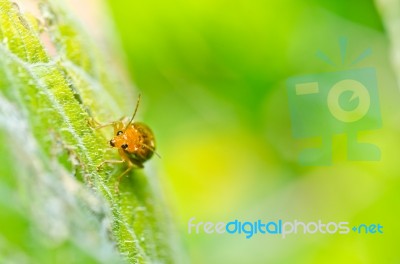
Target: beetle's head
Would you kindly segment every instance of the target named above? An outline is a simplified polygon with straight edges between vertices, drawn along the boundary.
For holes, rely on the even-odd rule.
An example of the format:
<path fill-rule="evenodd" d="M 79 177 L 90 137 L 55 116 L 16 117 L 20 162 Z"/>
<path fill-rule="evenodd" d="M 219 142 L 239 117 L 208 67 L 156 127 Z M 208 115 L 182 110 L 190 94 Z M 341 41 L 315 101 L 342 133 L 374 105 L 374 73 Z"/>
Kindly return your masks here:
<path fill-rule="evenodd" d="M 124 131 L 118 131 L 114 137 L 109 141 L 110 146 L 116 148 L 118 148 L 129 151 L 128 137 Z"/>

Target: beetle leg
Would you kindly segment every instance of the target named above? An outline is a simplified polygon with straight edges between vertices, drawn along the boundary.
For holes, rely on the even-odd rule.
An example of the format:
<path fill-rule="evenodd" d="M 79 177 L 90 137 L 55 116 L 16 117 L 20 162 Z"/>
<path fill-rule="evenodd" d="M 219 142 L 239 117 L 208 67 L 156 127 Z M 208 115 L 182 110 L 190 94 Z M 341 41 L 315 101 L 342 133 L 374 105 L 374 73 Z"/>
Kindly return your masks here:
<path fill-rule="evenodd" d="M 96 130 L 99 129 L 110 126 L 112 126 L 116 123 L 114 122 L 110 122 L 105 124 L 101 124 L 96 122 L 97 126 L 92 126 L 92 128 Z"/>
<path fill-rule="evenodd" d="M 94 129 L 96 130 L 99 129 L 110 126 L 114 126 L 115 129 L 120 130 L 124 128 L 122 121 L 116 121 L 110 122 L 103 124 L 100 123 L 93 118 L 90 118 L 88 121 L 89 126 Z"/>
<path fill-rule="evenodd" d="M 123 163 L 127 161 L 124 160 L 105 160 L 103 161 L 97 166 L 97 170 L 99 170 L 103 165 L 107 163 L 112 164 Z"/>
<path fill-rule="evenodd" d="M 131 163 L 127 163 L 129 164 L 127 169 L 119 175 L 115 184 L 115 189 L 116 193 L 119 193 L 119 186 L 120 182 L 125 175 L 132 170 L 133 167 Z"/>
<path fill-rule="evenodd" d="M 92 117 L 88 119 L 87 122 L 90 127 L 94 129 L 96 129 L 106 126 L 104 125 L 103 125 L 97 121 L 93 118 Z"/>

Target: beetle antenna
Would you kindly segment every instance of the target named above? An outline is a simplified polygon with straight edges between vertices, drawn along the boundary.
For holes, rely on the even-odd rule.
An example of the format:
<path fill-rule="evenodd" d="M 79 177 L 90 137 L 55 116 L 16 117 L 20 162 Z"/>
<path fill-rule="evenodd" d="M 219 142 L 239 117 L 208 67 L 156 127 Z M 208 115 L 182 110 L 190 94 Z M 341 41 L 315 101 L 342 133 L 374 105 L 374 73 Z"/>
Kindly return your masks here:
<path fill-rule="evenodd" d="M 157 157 L 161 159 L 161 156 L 156 152 L 154 148 L 147 145 L 147 144 L 143 144 L 141 145 L 148 149 L 152 151 Z"/>
<path fill-rule="evenodd" d="M 141 97 L 141 94 L 139 94 L 135 109 L 133 114 L 132 117 L 127 125 L 126 124 L 125 131 L 133 121 L 138 109 Z"/>

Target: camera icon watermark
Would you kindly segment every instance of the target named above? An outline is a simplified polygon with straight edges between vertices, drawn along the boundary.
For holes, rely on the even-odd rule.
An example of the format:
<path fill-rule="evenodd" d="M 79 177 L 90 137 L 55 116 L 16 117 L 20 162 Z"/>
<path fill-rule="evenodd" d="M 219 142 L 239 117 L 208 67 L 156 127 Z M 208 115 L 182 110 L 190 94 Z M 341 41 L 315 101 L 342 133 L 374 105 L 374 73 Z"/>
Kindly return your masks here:
<path fill-rule="evenodd" d="M 347 159 L 355 161 L 375 161 L 380 160 L 381 155 L 379 147 L 370 143 L 362 143 L 357 141 L 357 134 L 361 131 L 379 129 L 382 123 L 379 102 L 376 72 L 375 68 L 362 68 L 343 71 L 322 73 L 293 77 L 287 80 L 287 88 L 293 136 L 297 138 L 306 138 L 317 137 L 321 138 L 321 145 L 316 148 L 304 149 L 299 156 L 299 162 L 303 165 L 332 165 L 333 138 L 334 134 L 347 134 Z"/>

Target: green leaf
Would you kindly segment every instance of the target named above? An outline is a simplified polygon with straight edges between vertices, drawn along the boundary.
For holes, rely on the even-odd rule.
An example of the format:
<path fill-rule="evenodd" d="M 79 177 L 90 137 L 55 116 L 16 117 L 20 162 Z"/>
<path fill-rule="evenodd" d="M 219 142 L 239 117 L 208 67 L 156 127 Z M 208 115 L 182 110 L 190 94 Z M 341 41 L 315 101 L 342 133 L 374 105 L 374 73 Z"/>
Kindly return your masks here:
<path fill-rule="evenodd" d="M 40 26 L 31 14 L 22 14 L 17 6 L 6 0 L 0 0 L 0 152 L 2 159 L 0 181 L 1 196 L 0 203 L 1 218 L 0 223 L 0 262 L 31 263 L 56 263 L 60 261 L 67 263 L 117 263 L 125 260 L 131 263 L 173 263 L 171 233 L 163 204 L 159 194 L 157 177 L 136 169 L 121 181 L 119 193 L 114 190 L 116 176 L 125 169 L 124 165 L 107 166 L 98 171 L 97 167 L 104 159 L 118 159 L 117 153 L 108 151 L 106 132 L 94 131 L 88 123 L 92 118 L 102 121 L 112 118 L 117 119 L 122 111 L 119 107 L 128 99 L 133 106 L 136 100 L 129 89 L 114 80 L 121 78 L 116 70 L 107 65 L 106 60 L 91 39 L 60 1 L 42 1 L 39 6 L 46 25 Z M 56 55 L 50 55 L 42 43 L 41 37 L 43 30 L 48 34 L 56 50 Z"/>

